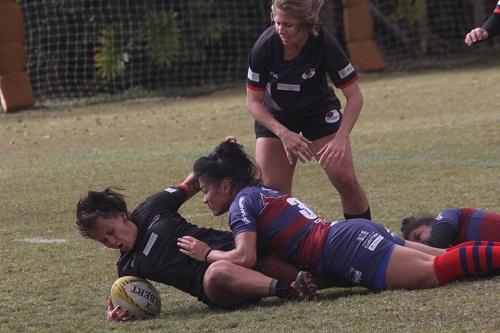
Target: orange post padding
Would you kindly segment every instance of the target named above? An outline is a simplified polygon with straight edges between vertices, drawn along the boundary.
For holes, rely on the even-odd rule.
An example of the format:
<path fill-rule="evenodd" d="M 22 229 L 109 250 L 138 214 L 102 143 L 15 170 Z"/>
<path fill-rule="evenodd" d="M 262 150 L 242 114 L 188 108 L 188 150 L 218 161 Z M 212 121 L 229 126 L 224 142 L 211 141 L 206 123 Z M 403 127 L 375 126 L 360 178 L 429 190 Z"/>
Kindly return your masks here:
<path fill-rule="evenodd" d="M 374 26 L 373 19 L 370 8 L 368 4 L 362 4 L 354 6 L 347 8 L 345 8 L 343 12 L 343 17 L 345 29 L 345 37 L 347 42 L 350 42 L 368 39 L 372 39 L 374 32 Z"/>
<path fill-rule="evenodd" d="M 352 62 L 357 69 L 365 72 L 383 70 L 385 66 L 383 57 L 379 49 L 374 40 L 374 22 L 370 6 L 368 0 L 343 0 L 343 10 L 344 30 L 347 43 L 347 48 Z"/>
<path fill-rule="evenodd" d="M 25 37 L 25 33 L 24 24 L 22 18 L 22 13 L 19 7 L 15 4 L 0 4 L 0 45 L 12 43 L 19 43 L 24 45 Z"/>
<path fill-rule="evenodd" d="M 4 111 L 7 112 L 19 108 L 32 106 L 35 101 L 32 91 L 31 83 L 28 75 L 24 72 L 17 72 L 13 73 L 9 73 L 4 75 L 0 75 L 0 100 Z"/>
<path fill-rule="evenodd" d="M 0 75 L 10 73 L 23 71 L 25 65 L 27 61 L 27 54 L 25 49 L 23 45 L 18 43 L 12 43 L 8 44 L 0 45 Z"/>
<path fill-rule="evenodd" d="M 370 71 L 377 71 L 385 69 L 385 63 L 382 55 L 379 49 L 373 40 L 369 39 L 368 40 L 358 41 L 348 43 L 347 46 L 348 51 L 351 57 L 351 59 L 354 65 L 358 70 L 367 72 Z"/>

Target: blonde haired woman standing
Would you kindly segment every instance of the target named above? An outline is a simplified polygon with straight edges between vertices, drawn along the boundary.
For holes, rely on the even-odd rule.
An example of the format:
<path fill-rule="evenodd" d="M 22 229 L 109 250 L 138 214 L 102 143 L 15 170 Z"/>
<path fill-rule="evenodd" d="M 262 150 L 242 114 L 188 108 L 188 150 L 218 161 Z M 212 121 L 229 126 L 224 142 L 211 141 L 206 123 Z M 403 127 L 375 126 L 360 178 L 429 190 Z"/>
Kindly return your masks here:
<path fill-rule="evenodd" d="M 297 160 L 304 162 L 313 158 L 317 159 L 331 182 L 340 194 L 343 211 L 346 218 L 371 218 L 368 200 L 355 174 L 349 138 L 350 133 L 360 113 L 363 102 L 363 97 L 358 84 L 358 75 L 336 40 L 318 24 L 319 14 L 323 4 L 323 0 L 273 0 L 271 8 L 274 24 L 263 32 L 254 45 L 249 56 L 246 105 L 249 112 L 255 119 L 256 145 L 256 161 L 261 171 L 262 180 L 265 185 L 290 194 Z M 340 102 L 327 82 L 327 75 L 346 98 L 346 104 L 342 114 Z"/>

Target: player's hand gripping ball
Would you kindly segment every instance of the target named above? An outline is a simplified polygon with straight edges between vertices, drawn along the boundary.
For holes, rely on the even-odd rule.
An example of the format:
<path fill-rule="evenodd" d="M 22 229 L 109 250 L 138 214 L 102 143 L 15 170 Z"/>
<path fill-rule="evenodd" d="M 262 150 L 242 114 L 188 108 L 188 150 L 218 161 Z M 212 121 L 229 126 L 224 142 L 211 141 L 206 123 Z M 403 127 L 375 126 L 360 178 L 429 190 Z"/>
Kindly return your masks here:
<path fill-rule="evenodd" d="M 157 316 L 161 310 L 161 298 L 156 288 L 151 283 L 144 279 L 133 276 L 125 276 L 116 280 L 111 287 L 110 297 L 114 306 L 120 306 L 120 308 L 127 311 L 137 319 L 148 319 Z"/>

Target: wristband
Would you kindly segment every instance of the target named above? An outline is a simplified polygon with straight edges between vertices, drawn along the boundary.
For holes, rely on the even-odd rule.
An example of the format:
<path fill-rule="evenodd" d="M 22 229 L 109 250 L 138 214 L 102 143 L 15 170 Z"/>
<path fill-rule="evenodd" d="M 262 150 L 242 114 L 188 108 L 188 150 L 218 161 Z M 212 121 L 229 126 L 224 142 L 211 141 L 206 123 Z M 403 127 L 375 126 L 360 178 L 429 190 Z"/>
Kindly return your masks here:
<path fill-rule="evenodd" d="M 209 263 L 208 262 L 208 256 L 211 252 L 211 251 L 214 249 L 210 248 L 205 255 L 205 262 Z"/>

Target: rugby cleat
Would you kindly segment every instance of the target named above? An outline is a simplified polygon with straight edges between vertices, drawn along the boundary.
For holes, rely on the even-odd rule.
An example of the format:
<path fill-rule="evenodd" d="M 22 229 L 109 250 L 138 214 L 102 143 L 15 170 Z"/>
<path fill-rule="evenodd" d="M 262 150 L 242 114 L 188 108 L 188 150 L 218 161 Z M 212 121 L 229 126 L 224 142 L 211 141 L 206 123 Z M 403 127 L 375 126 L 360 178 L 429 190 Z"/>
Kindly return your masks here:
<path fill-rule="evenodd" d="M 320 296 L 317 293 L 317 285 L 313 281 L 312 275 L 306 271 L 300 271 L 297 275 L 296 280 L 292 282 L 290 286 L 292 290 L 292 298 L 297 300 L 318 301 Z"/>

